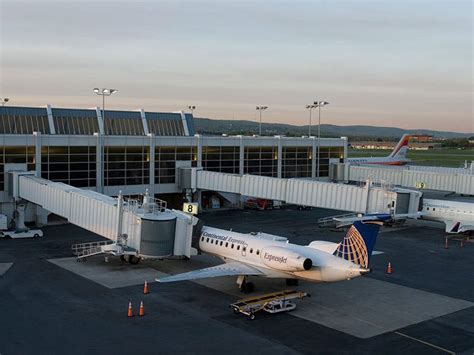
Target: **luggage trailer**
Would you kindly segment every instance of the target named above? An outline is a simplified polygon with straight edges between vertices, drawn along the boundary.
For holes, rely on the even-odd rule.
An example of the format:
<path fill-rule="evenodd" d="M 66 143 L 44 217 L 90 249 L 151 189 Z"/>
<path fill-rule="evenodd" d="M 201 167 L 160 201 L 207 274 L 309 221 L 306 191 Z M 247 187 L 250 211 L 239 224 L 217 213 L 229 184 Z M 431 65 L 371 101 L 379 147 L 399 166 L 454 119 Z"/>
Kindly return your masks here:
<path fill-rule="evenodd" d="M 230 306 L 233 310 L 235 314 L 243 314 L 249 317 L 249 319 L 254 320 L 255 318 L 255 313 L 262 310 L 272 314 L 277 313 L 290 311 L 296 309 L 296 304 L 290 301 L 293 299 L 302 299 L 305 297 L 310 297 L 309 293 L 293 290 L 286 290 L 278 292 L 270 293 L 252 297 L 241 299 L 236 302 L 231 304 Z"/>

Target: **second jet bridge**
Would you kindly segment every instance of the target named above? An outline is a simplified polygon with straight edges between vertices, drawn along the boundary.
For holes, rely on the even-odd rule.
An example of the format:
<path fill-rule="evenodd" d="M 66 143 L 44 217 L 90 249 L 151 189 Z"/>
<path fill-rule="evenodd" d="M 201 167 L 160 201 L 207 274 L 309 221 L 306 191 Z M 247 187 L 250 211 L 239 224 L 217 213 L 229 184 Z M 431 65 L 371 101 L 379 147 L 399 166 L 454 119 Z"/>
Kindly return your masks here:
<path fill-rule="evenodd" d="M 287 203 L 323 208 L 347 211 L 359 213 L 371 213 L 375 212 L 397 214 L 413 214 L 418 211 L 421 196 L 420 192 L 404 189 L 395 189 L 384 186 L 377 186 L 369 181 L 363 186 L 329 183 L 303 179 L 288 179 L 276 178 L 253 175 L 241 175 L 205 171 L 195 168 L 180 168 L 179 183 L 183 189 L 198 190 L 206 190 L 231 193 L 266 199 L 283 201 Z"/>
<path fill-rule="evenodd" d="M 105 252 L 117 255 L 126 255 L 148 257 L 191 256 L 191 241 L 193 226 L 197 223 L 198 219 L 180 211 L 167 209 L 166 202 L 151 197 L 146 194 L 143 201 L 133 200 L 124 201 L 122 197 L 114 198 L 93 191 L 80 189 L 62 183 L 54 182 L 34 176 L 34 172 L 10 172 L 10 192 L 16 200 L 25 200 L 40 206 L 50 212 L 65 218 L 71 223 L 109 239 L 111 242 L 88 243 L 77 245 L 74 250 L 79 257 L 84 257 Z"/>

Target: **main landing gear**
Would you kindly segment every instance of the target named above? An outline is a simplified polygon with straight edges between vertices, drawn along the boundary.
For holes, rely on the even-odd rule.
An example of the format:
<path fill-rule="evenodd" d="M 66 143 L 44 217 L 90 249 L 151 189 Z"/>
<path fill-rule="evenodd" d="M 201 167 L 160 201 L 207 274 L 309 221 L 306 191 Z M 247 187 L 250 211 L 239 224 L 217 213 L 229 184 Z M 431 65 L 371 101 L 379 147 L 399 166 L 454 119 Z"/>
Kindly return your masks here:
<path fill-rule="evenodd" d="M 254 291 L 254 285 L 252 282 L 248 282 L 248 277 L 246 276 L 239 276 L 237 279 L 237 283 L 239 286 L 241 292 L 246 293 L 250 293 Z"/>
<path fill-rule="evenodd" d="M 139 263 L 140 262 L 140 258 L 134 255 L 122 255 L 121 254 L 120 259 L 125 262 L 129 262 L 130 264 L 135 265 Z"/>
<path fill-rule="evenodd" d="M 286 285 L 289 286 L 298 286 L 298 279 L 286 279 Z"/>

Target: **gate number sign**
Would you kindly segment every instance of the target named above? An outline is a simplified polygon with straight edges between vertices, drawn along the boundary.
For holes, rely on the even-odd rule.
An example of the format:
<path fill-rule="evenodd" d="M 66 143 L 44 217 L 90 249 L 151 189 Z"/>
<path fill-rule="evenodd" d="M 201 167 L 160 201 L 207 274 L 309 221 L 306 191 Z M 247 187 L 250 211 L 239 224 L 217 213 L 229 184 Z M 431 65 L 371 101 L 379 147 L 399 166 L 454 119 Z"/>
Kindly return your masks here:
<path fill-rule="evenodd" d="M 183 206 L 183 212 L 189 213 L 190 214 L 197 215 L 198 213 L 198 203 L 184 203 Z"/>

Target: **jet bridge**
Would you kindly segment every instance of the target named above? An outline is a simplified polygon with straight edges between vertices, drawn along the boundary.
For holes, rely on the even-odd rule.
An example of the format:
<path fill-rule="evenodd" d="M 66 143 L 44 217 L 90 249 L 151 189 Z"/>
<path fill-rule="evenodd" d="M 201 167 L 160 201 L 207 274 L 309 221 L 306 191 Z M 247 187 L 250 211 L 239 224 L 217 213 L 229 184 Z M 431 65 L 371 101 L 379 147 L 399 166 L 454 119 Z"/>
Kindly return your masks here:
<path fill-rule="evenodd" d="M 114 198 L 93 191 L 80 189 L 61 183 L 49 181 L 35 176 L 35 172 L 10 172 L 9 190 L 12 196 L 16 201 L 25 200 L 40 206 L 49 211 L 66 219 L 71 223 L 109 239 L 111 242 L 97 242 L 80 244 L 73 246 L 73 250 L 79 259 L 96 254 L 105 253 L 116 255 L 128 256 L 129 260 L 138 262 L 139 257 L 167 257 L 172 256 L 191 257 L 191 243 L 193 226 L 197 223 L 198 219 L 180 211 L 167 209 L 166 202 L 151 197 L 146 193 L 143 201 L 133 200 L 126 200 L 121 196 Z"/>
<path fill-rule="evenodd" d="M 179 185 L 189 191 L 206 190 L 231 193 L 266 199 L 282 201 L 293 204 L 361 213 L 415 214 L 419 209 L 421 193 L 417 191 L 378 185 L 368 181 L 362 186 L 331 183 L 302 179 L 287 179 L 250 175 L 241 175 L 205 171 L 195 168 L 181 168 Z"/>

